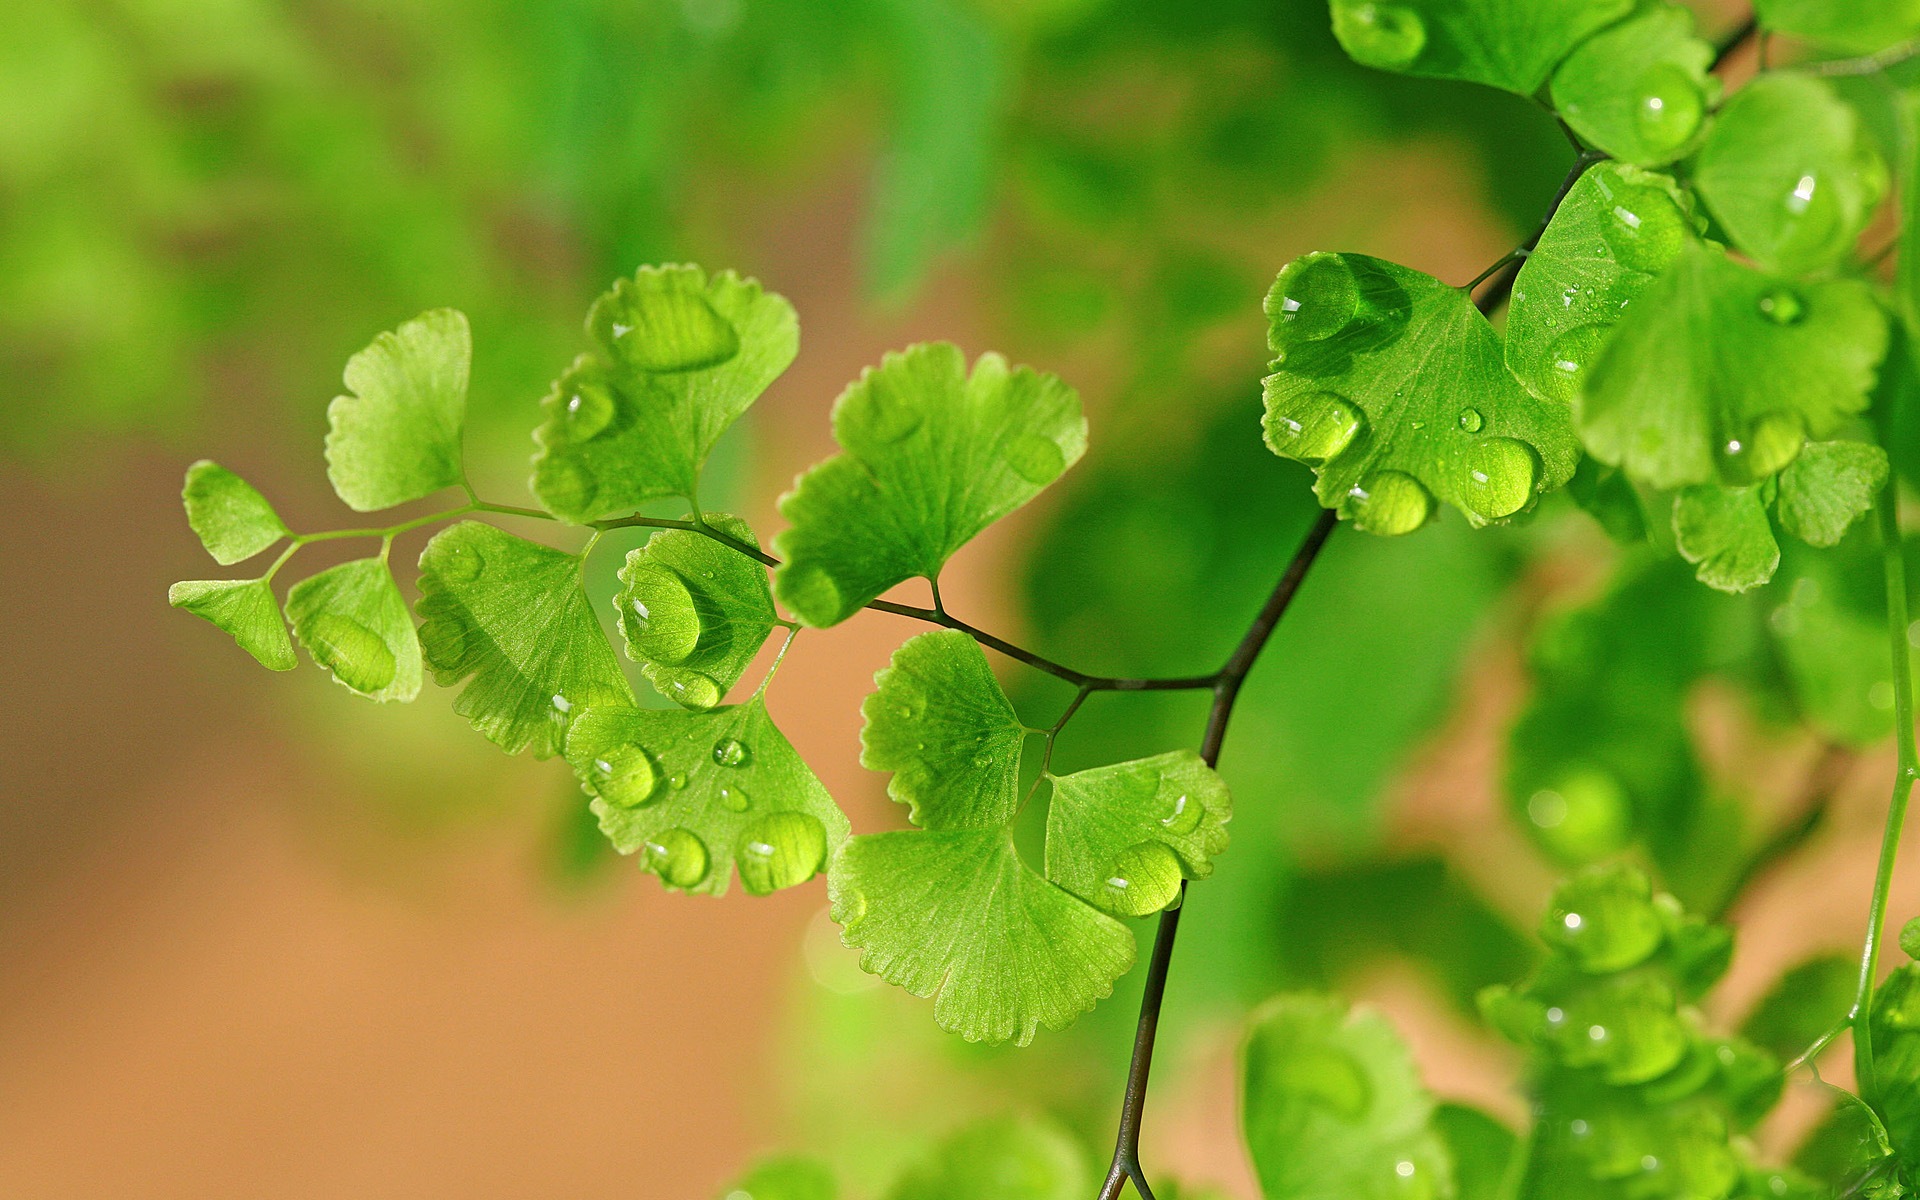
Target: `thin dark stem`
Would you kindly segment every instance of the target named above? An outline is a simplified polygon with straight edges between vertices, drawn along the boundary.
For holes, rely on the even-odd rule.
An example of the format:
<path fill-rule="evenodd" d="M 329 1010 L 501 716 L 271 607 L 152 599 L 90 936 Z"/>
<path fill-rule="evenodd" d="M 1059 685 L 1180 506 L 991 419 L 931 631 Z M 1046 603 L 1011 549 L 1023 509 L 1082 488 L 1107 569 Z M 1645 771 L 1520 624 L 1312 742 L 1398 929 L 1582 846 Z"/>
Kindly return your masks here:
<path fill-rule="evenodd" d="M 1468 286 L 1469 292 L 1483 281 L 1491 281 L 1474 303 L 1482 313 L 1490 316 L 1508 299 L 1521 266 L 1537 246 L 1561 204 L 1588 169 L 1609 156 L 1596 151 L 1582 150 L 1576 157 L 1544 214 L 1530 236 L 1519 246 L 1501 259 Z"/>
<path fill-rule="evenodd" d="M 1759 33 L 1759 24 L 1757 16 L 1750 16 L 1744 23 L 1734 29 L 1717 44 L 1715 54 L 1709 69 L 1718 70 L 1734 52 Z"/>
<path fill-rule="evenodd" d="M 1186 888 L 1184 879 L 1177 902 L 1160 916 L 1145 980 L 1139 1018 L 1124 1093 L 1116 1144 L 1110 1170 L 1099 1194 L 1101 1200 L 1115 1200 L 1129 1179 L 1142 1200 L 1154 1200 L 1137 1155 L 1147 1089 L 1160 1015 Z M 1240 690 L 1337 523 L 1337 512 L 1325 509 L 1304 538 L 1269 597 L 1212 683 L 1213 697 L 1200 752 L 1207 765 L 1216 767 Z"/>

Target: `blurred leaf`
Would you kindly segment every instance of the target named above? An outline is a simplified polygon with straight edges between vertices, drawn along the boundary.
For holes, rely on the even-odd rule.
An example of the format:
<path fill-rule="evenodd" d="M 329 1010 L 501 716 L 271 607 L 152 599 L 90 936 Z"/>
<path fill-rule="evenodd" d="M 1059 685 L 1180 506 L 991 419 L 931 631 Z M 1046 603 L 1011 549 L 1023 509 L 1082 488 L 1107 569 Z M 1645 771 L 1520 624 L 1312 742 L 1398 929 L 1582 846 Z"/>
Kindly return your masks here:
<path fill-rule="evenodd" d="M 1851 524 L 1871 509 L 1876 495 L 1886 482 L 1889 470 L 1886 452 L 1876 445 L 1862 442 L 1841 441 L 1808 443 L 1799 456 L 1780 474 L 1777 506 L 1783 527 L 1813 546 L 1825 548 L 1838 544 Z"/>
<path fill-rule="evenodd" d="M 1875 531 L 1860 526 L 1829 551 L 1815 552 L 1791 546 L 1784 559 L 1778 605 L 1771 610 L 1767 626 L 1777 646 L 1799 711 L 1824 735 L 1846 745 L 1864 748 L 1892 732 L 1894 695 L 1884 605 L 1884 573 Z"/>
<path fill-rule="evenodd" d="M 929 343 L 887 355 L 844 392 L 834 405 L 833 433 L 845 451 L 808 470 L 779 504 L 791 527 L 775 537 L 776 550 L 786 560 L 775 576 L 776 595 L 801 621 L 814 626 L 835 625 L 892 586 L 915 575 L 935 579 L 948 557 L 988 525 L 1025 504 L 1078 460 L 1086 448 L 1086 426 L 1077 394 L 1055 376 L 1009 365 L 997 354 L 982 355 L 969 374 L 962 351 L 948 343 Z"/>
<path fill-rule="evenodd" d="M 1631 11 L 1633 0 L 1495 0 L 1479 3 L 1460 3 L 1456 0 L 1407 0 L 1403 3 L 1381 4 L 1360 0 L 1331 0 L 1334 33 L 1355 61 L 1378 68 L 1432 77 L 1484 83 L 1526 96 L 1540 90 L 1553 66 L 1581 41 Z"/>
<path fill-rule="evenodd" d="M 1003 1117 L 977 1121 L 959 1130 L 906 1172 L 887 1193 L 888 1200 L 1080 1200 L 1094 1185 L 1086 1170 L 1083 1149 L 1052 1121 L 1044 1119 Z"/>
<path fill-rule="evenodd" d="M 1682 557 L 1695 565 L 1698 580 L 1718 590 L 1737 594 L 1769 582 L 1780 562 L 1780 551 L 1766 511 L 1773 490 L 1768 482 L 1750 487 L 1725 487 L 1712 482 L 1683 488 L 1674 497 L 1673 521 L 1676 545 Z"/>
<path fill-rule="evenodd" d="M 1740 1035 L 1785 1061 L 1795 1058 L 1845 1018 L 1852 1002 L 1858 974 L 1858 964 L 1846 955 L 1826 954 L 1806 960 L 1785 973 L 1747 1016 L 1740 1029 Z"/>
<path fill-rule="evenodd" d="M 1754 7 L 1765 28 L 1772 31 L 1795 35 L 1837 50 L 1866 53 L 1892 44 L 1920 32 L 1920 0 L 1756 0 Z"/>
<path fill-rule="evenodd" d="M 270 670 L 289 671 L 297 665 L 291 640 L 269 582 L 264 579 L 243 580 L 185 581 L 171 585 L 168 603 L 207 620 L 232 635 L 237 644 Z"/>
<path fill-rule="evenodd" d="M 231 565 L 256 555 L 290 533 L 268 501 L 246 481 L 210 460 L 199 460 L 188 469 L 182 496 L 190 526 L 214 560 L 223 565 Z"/>
<path fill-rule="evenodd" d="M 1212 858 L 1227 849 L 1232 800 L 1219 776 L 1193 751 L 1175 752 L 1054 777 L 1047 821 L 1046 876 L 1095 906 L 1121 917 L 1145 916 L 1164 908 L 1178 896 L 1180 879 L 1204 879 L 1213 872 Z"/>
<path fill-rule="evenodd" d="M 285 611 L 302 646 L 343 686 L 370 699 L 410 701 L 419 693 L 423 677 L 421 647 L 408 609 L 399 592 L 385 555 L 342 563 L 295 584 L 288 593 Z"/>
<path fill-rule="evenodd" d="M 549 512 L 578 524 L 628 512 L 648 499 L 678 495 L 697 505 L 700 472 L 718 439 L 790 364 L 798 350 L 798 320 L 786 299 L 728 271 L 711 278 L 698 266 L 642 267 L 632 279 L 621 279 L 591 307 L 586 323 L 597 349 L 576 359 L 542 401 L 545 419 L 535 433 L 533 490 Z"/>
<path fill-rule="evenodd" d="M 1281 996 L 1255 1012 L 1243 1056 L 1243 1130 L 1266 1200 L 1385 1200 L 1414 1193 L 1446 1200 L 1456 1194 L 1452 1167 L 1445 1145 L 1433 1130 L 1434 1102 L 1421 1085 L 1409 1052 L 1384 1017 L 1369 1010 L 1348 1011 L 1340 1001 L 1308 995 Z"/>
<path fill-rule="evenodd" d="M 1870 1030 L 1873 1052 L 1873 1076 L 1861 1090 L 1884 1120 L 1886 1132 L 1896 1153 L 1908 1164 L 1920 1163 L 1920 964 L 1909 963 L 1896 968 L 1874 992 Z"/>
<path fill-rule="evenodd" d="M 511 754 L 529 750 L 539 759 L 561 753 L 572 715 L 596 705 L 633 703 L 632 693 L 580 582 L 581 559 L 476 522 L 462 522 L 435 535 L 420 559 L 419 637 L 425 658 L 442 687 L 470 680 L 454 706 L 479 732 Z"/>
<path fill-rule="evenodd" d="M 464 313 L 437 308 L 382 334 L 349 360 L 343 377 L 350 394 L 335 398 L 328 408 L 329 432 L 325 443 L 329 477 L 338 495 L 358 512 L 387 508 L 463 482 L 462 447 L 472 340 Z"/>
<path fill-rule="evenodd" d="M 806 882 L 821 870 L 849 833 L 849 823 L 816 777 L 771 720 L 758 693 L 744 704 L 697 712 L 600 705 L 577 714 L 566 737 L 566 758 L 585 789 L 595 797 L 591 805 L 609 839 L 622 854 L 641 853 L 641 865 L 659 876 L 666 887 L 724 896 L 734 867 L 745 890 L 758 896 Z"/>
<path fill-rule="evenodd" d="M 1433 1126 L 1444 1144 L 1453 1163 L 1458 1200 L 1501 1200 L 1518 1142 L 1513 1132 L 1496 1119 L 1479 1110 L 1461 1104 L 1443 1103 L 1434 1109 Z"/>
<path fill-rule="evenodd" d="M 1721 82 L 1708 72 L 1716 54 L 1712 46 L 1696 36 L 1692 12 L 1677 6 L 1659 3 L 1581 43 L 1554 72 L 1551 89 L 1554 109 L 1585 141 L 1619 159 L 1648 167 L 1673 161 L 1689 149 L 1705 126 L 1706 115 L 1718 99 Z"/>
<path fill-rule="evenodd" d="M 956 630 L 937 630 L 915 636 L 895 651 L 888 666 L 874 677 L 878 689 L 864 700 L 861 765 L 871 770 L 893 772 L 887 791 L 895 801 L 909 805 L 909 820 L 927 829 L 979 829 L 1003 827 L 1013 818 L 1026 731 L 990 669 L 982 649 L 971 636 Z"/>
<path fill-rule="evenodd" d="M 832 1171 L 818 1159 L 794 1155 L 764 1159 L 721 1193 L 718 1200 L 834 1200 L 838 1194 Z"/>
<path fill-rule="evenodd" d="M 1428 522 L 1436 496 L 1460 510 L 1474 526 L 1510 517 L 1571 476 L 1579 453 L 1563 405 L 1542 403 L 1519 388 L 1503 363 L 1500 339 L 1464 292 L 1411 269 L 1360 255 L 1310 254 L 1282 270 L 1266 300 L 1274 372 L 1264 380 L 1266 444 L 1276 453 L 1315 465 L 1320 502 L 1373 534 L 1405 534 Z"/>
<path fill-rule="evenodd" d="M 629 657 L 642 664 L 645 675 L 664 696 L 687 708 L 702 709 L 718 704 L 741 677 L 767 639 L 777 619 L 763 565 L 698 531 L 660 530 L 644 546 L 630 551 L 619 575 L 622 587 L 614 599 L 617 619 Z M 728 514 L 708 513 L 704 523 L 742 545 L 758 548 L 758 542 L 747 523 Z"/>
<path fill-rule="evenodd" d="M 1886 1129 L 1870 1107 L 1858 1097 L 1837 1088 L 1829 1088 L 1835 1104 L 1825 1120 L 1808 1136 L 1794 1156 L 1795 1167 L 1832 1185 L 1832 1194 L 1840 1196 L 1875 1195 L 1863 1189 L 1870 1180 L 1883 1175 L 1890 1175 L 1894 1157 Z M 1883 1200 L 1895 1200 L 1897 1192 Z"/>

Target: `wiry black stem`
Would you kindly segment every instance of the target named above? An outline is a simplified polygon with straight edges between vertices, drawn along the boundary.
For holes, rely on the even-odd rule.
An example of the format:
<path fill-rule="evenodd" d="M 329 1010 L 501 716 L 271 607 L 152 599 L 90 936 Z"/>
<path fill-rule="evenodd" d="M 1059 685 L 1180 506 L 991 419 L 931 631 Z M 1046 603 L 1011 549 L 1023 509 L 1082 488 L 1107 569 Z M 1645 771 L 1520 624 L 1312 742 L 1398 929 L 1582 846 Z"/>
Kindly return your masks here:
<path fill-rule="evenodd" d="M 1475 302 L 1482 313 L 1490 316 L 1508 299 L 1520 269 L 1537 245 L 1560 206 L 1579 180 L 1589 168 L 1609 157 L 1603 153 L 1591 150 L 1581 150 L 1566 174 L 1553 199 L 1531 235 L 1518 247 L 1510 252 L 1467 286 L 1470 291 L 1484 280 L 1490 281 Z"/>
<path fill-rule="evenodd" d="M 1184 879 L 1176 903 L 1160 915 L 1144 985 L 1140 1012 L 1123 1098 L 1118 1134 L 1110 1169 L 1099 1194 L 1100 1200 L 1115 1200 L 1130 1179 L 1142 1200 L 1154 1200 L 1137 1155 L 1147 1088 L 1163 999 L 1186 889 Z M 1337 523 L 1336 510 L 1324 510 L 1276 583 L 1275 588 L 1212 683 L 1213 696 L 1200 753 L 1209 768 L 1217 765 L 1239 691 Z"/>

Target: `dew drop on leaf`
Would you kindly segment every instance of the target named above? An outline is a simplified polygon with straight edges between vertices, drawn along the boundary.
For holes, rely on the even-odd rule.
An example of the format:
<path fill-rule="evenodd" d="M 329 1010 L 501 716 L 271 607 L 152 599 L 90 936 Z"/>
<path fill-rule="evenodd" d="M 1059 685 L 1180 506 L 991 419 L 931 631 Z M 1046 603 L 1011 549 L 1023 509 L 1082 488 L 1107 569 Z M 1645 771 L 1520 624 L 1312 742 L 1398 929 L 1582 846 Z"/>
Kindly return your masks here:
<path fill-rule="evenodd" d="M 610 392 L 598 383 L 582 382 L 568 394 L 564 403 L 564 428 L 570 441 L 585 441 L 597 436 L 611 423 L 615 413 L 615 404 Z"/>
<path fill-rule="evenodd" d="M 750 761 L 751 755 L 748 746 L 738 739 L 729 737 L 719 741 L 713 746 L 711 754 L 713 760 L 716 764 L 726 767 L 742 767 Z"/>
<path fill-rule="evenodd" d="M 1625 185 L 1611 188 L 1609 217 L 1602 225 L 1602 234 L 1618 262 L 1627 267 L 1646 273 L 1659 273 L 1679 253 L 1688 235 L 1687 221 L 1669 194 L 1655 186 Z"/>
<path fill-rule="evenodd" d="M 1351 268 L 1337 255 L 1315 252 L 1289 263 L 1278 275 L 1266 305 L 1276 337 L 1286 344 L 1324 340 L 1340 332 L 1355 318 L 1359 303 L 1359 288 Z"/>
<path fill-rule="evenodd" d="M 1342 509 L 1362 531 L 1384 536 L 1396 536 L 1413 532 L 1425 524 L 1433 514 L 1434 502 L 1432 494 L 1417 480 L 1401 471 L 1379 471 L 1368 477 L 1350 491 Z"/>
<path fill-rule="evenodd" d="M 1427 38 L 1425 24 L 1417 13 L 1405 7 L 1367 2 L 1337 3 L 1333 9 L 1333 23 L 1340 40 L 1354 59 L 1367 65 L 1389 69 L 1405 68 L 1417 60 L 1425 47 Z"/>
<path fill-rule="evenodd" d="M 396 675 L 396 661 L 391 650 L 380 636 L 361 623 L 338 613 L 324 612 L 314 617 L 302 638 L 313 657 L 343 683 L 357 691 L 367 693 L 377 692 L 391 683 Z"/>
<path fill-rule="evenodd" d="M 1663 157 L 1685 145 L 1699 130 L 1705 111 L 1704 98 L 1699 88 L 1685 70 L 1671 63 L 1662 63 L 1649 68 L 1639 79 L 1634 117 L 1636 130 L 1646 150 Z"/>
<path fill-rule="evenodd" d="M 806 881 L 819 870 L 825 859 L 826 847 L 825 829 L 819 820 L 808 814 L 791 811 L 784 811 L 765 815 L 751 822 L 741 834 L 735 861 L 744 887 L 753 894 L 762 895 Z"/>
<path fill-rule="evenodd" d="M 1457 422 L 1459 428 L 1468 433 L 1478 433 L 1484 426 L 1484 419 L 1480 411 L 1472 407 L 1462 408 L 1458 415 Z"/>
<path fill-rule="evenodd" d="M 610 751 L 604 756 L 593 761 L 593 780 L 596 792 L 610 804 L 623 808 L 632 808 L 646 804 L 658 789 L 659 777 L 648 755 L 640 746 L 629 744 Z"/>
<path fill-rule="evenodd" d="M 665 694 L 677 703 L 691 709 L 702 710 L 713 708 L 721 700 L 722 694 L 718 684 L 708 676 L 692 670 L 663 670 L 656 673 L 656 678 Z"/>
<path fill-rule="evenodd" d="M 1038 485 L 1049 484 L 1065 470 L 1065 456 L 1058 443 L 1044 435 L 1028 433 L 1015 438 L 1004 450 L 1009 465 L 1018 476 L 1030 483 Z"/>
<path fill-rule="evenodd" d="M 1760 296 L 1757 305 L 1760 314 L 1774 324 L 1784 326 L 1797 324 L 1804 317 L 1804 305 L 1799 295 L 1791 287 L 1779 286 L 1768 290 Z"/>
<path fill-rule="evenodd" d="M 708 875 L 709 855 L 706 845 L 697 835 L 687 829 L 675 827 L 643 843 L 642 856 L 643 865 L 658 875 L 669 887 L 690 888 L 700 883 Z"/>
<path fill-rule="evenodd" d="M 1797 458 L 1805 443 L 1805 426 L 1803 418 L 1797 413 L 1781 411 L 1766 414 L 1754 421 L 1743 436 L 1730 437 L 1721 447 L 1719 458 L 1720 473 L 1727 482 L 1740 486 L 1756 483 L 1778 472 Z"/>
<path fill-rule="evenodd" d="M 1549 347 L 1547 372 L 1541 380 L 1543 387 L 1551 393 L 1551 398 L 1571 404 L 1578 395 L 1583 382 L 1607 341 L 1612 326 L 1602 324 L 1588 324 L 1575 327 L 1559 335 Z"/>
<path fill-rule="evenodd" d="M 450 545 L 437 564 L 437 574 L 449 582 L 470 582 L 480 577 L 485 565 L 484 557 L 478 549 L 469 544 L 463 542 Z"/>
<path fill-rule="evenodd" d="M 1343 397 L 1333 392 L 1316 391 L 1295 394 L 1273 401 L 1266 422 L 1270 443 L 1278 452 L 1302 462 L 1316 464 L 1334 457 L 1351 444 L 1365 424 L 1363 414 Z"/>
<path fill-rule="evenodd" d="M 1203 805 L 1194 799 L 1185 789 L 1176 787 L 1163 787 L 1161 796 L 1166 797 L 1163 814 L 1159 819 L 1160 823 L 1171 835 L 1182 836 L 1191 833 L 1199 826 L 1203 815 Z"/>
<path fill-rule="evenodd" d="M 710 368 L 733 358 L 739 352 L 739 336 L 733 325 L 712 308 L 703 295 L 677 290 L 634 289 L 624 312 L 633 318 L 633 327 L 623 334 L 619 325 L 613 327 L 615 345 L 624 359 L 642 370 L 664 373 Z"/>
<path fill-rule="evenodd" d="M 676 772 L 668 777 L 668 786 L 675 791 L 683 790 L 686 786 L 689 778 L 683 773 Z"/>
<path fill-rule="evenodd" d="M 1588 870 L 1564 882 L 1555 892 L 1542 924 L 1542 939 L 1566 954 L 1573 963 L 1591 973 L 1609 973 L 1624 970 L 1645 960 L 1658 949 L 1664 936 L 1664 924 L 1651 896 L 1650 886 L 1645 876 L 1627 867 Z"/>
<path fill-rule="evenodd" d="M 717 791 L 717 799 L 724 808 L 737 813 L 746 811 L 751 807 L 750 799 L 745 789 L 735 785 L 723 785 Z"/>
<path fill-rule="evenodd" d="M 1466 496 L 1468 506 L 1484 519 L 1495 520 L 1510 516 L 1525 507 L 1533 498 L 1540 473 L 1539 459 L 1527 444 L 1508 438 L 1489 438 L 1475 443 L 1468 450 Z"/>
<path fill-rule="evenodd" d="M 1144 841 L 1123 850 L 1104 874 L 1101 892 L 1101 905 L 1110 912 L 1129 917 L 1145 916 L 1165 908 L 1178 893 L 1182 871 L 1178 858 L 1165 844 L 1157 841 Z"/>
<path fill-rule="evenodd" d="M 552 450 L 538 467 L 535 482 L 536 492 L 547 507 L 559 513 L 579 513 L 587 510 L 597 494 L 597 483 L 591 474 L 578 463 L 567 457 L 554 457 Z"/>

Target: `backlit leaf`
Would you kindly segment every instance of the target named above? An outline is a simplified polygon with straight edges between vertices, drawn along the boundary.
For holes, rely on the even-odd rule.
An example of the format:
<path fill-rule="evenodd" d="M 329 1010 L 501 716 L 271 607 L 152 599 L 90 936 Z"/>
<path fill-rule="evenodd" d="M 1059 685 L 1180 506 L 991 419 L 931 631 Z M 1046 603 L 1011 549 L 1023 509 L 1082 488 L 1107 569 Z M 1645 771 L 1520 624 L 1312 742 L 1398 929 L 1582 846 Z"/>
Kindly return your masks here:
<path fill-rule="evenodd" d="M 382 335 L 348 361 L 343 378 L 350 393 L 333 399 L 328 411 L 330 429 L 326 441 L 327 472 L 336 492 L 352 509 L 368 511 L 391 507 L 463 481 L 462 444 L 471 351 L 470 332 L 464 313 L 436 308 Z"/>
<path fill-rule="evenodd" d="M 184 581 L 173 584 L 169 590 L 169 603 L 205 619 L 232 635 L 237 644 L 270 670 L 292 670 L 297 664 L 290 637 L 269 583 L 265 579 L 236 580 Z"/>
<path fill-rule="evenodd" d="M 877 690 L 863 702 L 862 765 L 873 770 L 894 772 L 888 790 L 895 800 L 908 805 L 912 823 L 927 829 L 998 828 L 1013 819 L 1025 730 L 973 638 L 961 631 L 939 630 L 915 636 L 895 651 L 888 667 L 875 675 Z"/>
<path fill-rule="evenodd" d="M 1581 41 L 1632 10 L 1632 0 L 1396 0 L 1388 4 L 1368 0 L 1331 0 L 1333 30 L 1348 54 L 1364 65 L 1415 75 L 1480 82 L 1529 97 L 1541 87 L 1555 64 Z"/>
<path fill-rule="evenodd" d="M 760 1162 L 722 1191 L 716 1200 L 834 1200 L 838 1194 L 833 1173 L 822 1161 L 799 1155 L 783 1155 Z"/>
<path fill-rule="evenodd" d="M 1870 1026 L 1873 1051 L 1873 1079 L 1861 1090 L 1884 1120 L 1886 1131 L 1895 1151 L 1909 1163 L 1920 1161 L 1920 964 L 1909 963 L 1896 968 L 1881 984 L 1874 996 Z"/>
<path fill-rule="evenodd" d="M 342 685 L 370 699 L 410 701 L 418 694 L 422 681 L 422 654 L 411 616 L 383 556 L 344 562 L 295 584 L 289 591 L 285 609 L 296 636 L 312 657 Z"/>
<path fill-rule="evenodd" d="M 1221 778 L 1192 751 L 1174 752 L 1055 777 L 1047 824 L 1046 875 L 1051 880 L 1098 907 L 1119 916 L 1143 916 L 1165 907 L 1177 894 L 1180 879 L 1202 879 L 1212 873 L 1212 858 L 1227 847 L 1226 823 L 1231 817 L 1231 800 Z"/>
<path fill-rule="evenodd" d="M 1860 441 L 1810 442 L 1793 462 L 1780 473 L 1776 505 L 1783 527 L 1815 547 L 1833 547 L 1844 537 L 1849 526 L 1870 509 L 1888 474 L 1888 456 L 1880 447 Z"/>
<path fill-rule="evenodd" d="M 1093 1191 L 1083 1148 L 1053 1121 L 1044 1118 L 1007 1116 L 977 1121 L 961 1129 L 908 1169 L 887 1193 L 887 1200 L 1079 1200 Z"/>
<path fill-rule="evenodd" d="M 1802 962 L 1785 973 L 1747 1016 L 1740 1029 L 1740 1035 L 1785 1061 L 1796 1057 L 1845 1018 L 1852 1003 L 1860 966 L 1851 955 L 1825 954 Z"/>
<path fill-rule="evenodd" d="M 581 558 L 510 535 L 482 522 L 463 522 L 435 535 L 420 559 L 419 635 L 426 662 L 442 687 L 471 678 L 454 707 L 479 731 L 511 754 L 527 750 L 542 759 L 561 752 L 572 715 L 597 705 L 632 705 L 632 694 L 581 585 Z"/>
<path fill-rule="evenodd" d="M 1624 161 L 1651 167 L 1673 161 L 1692 147 L 1720 93 L 1720 81 L 1709 73 L 1715 49 L 1695 35 L 1693 15 L 1686 9 L 1659 3 L 1587 40 L 1573 51 L 1553 75 L 1551 93 L 1556 111 L 1586 142 Z"/>
<path fill-rule="evenodd" d="M 224 566 L 251 558 L 290 533 L 267 499 L 243 479 L 210 460 L 199 460 L 188 469 L 182 496 L 189 524 L 211 556 Z"/>
<path fill-rule="evenodd" d="M 642 547 L 630 551 L 618 577 L 623 585 L 614 602 L 629 657 L 642 664 L 645 675 L 663 695 L 687 708 L 708 708 L 720 702 L 750 664 L 777 622 L 764 566 L 735 549 L 696 531 L 660 530 Z M 705 523 L 743 545 L 758 548 L 758 541 L 745 521 L 723 514 L 706 514 Z"/>
<path fill-rule="evenodd" d="M 1780 551 L 1767 515 L 1769 484 L 1732 488 L 1710 483 L 1686 487 L 1675 496 L 1673 521 L 1676 544 L 1682 556 L 1695 565 L 1697 577 L 1709 586 L 1727 592 L 1743 592 L 1770 581 L 1779 564 Z"/>
<path fill-rule="evenodd" d="M 1831 49 L 1862 54 L 1886 47 L 1920 32 L 1920 0 L 1755 0 L 1754 8 L 1766 30 L 1795 35 Z"/>

